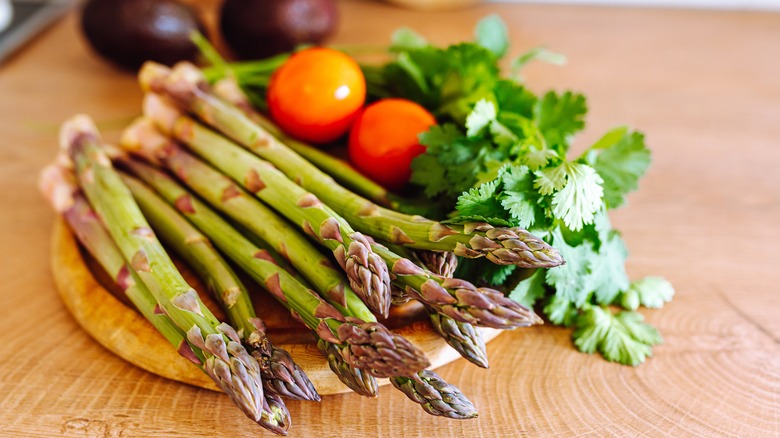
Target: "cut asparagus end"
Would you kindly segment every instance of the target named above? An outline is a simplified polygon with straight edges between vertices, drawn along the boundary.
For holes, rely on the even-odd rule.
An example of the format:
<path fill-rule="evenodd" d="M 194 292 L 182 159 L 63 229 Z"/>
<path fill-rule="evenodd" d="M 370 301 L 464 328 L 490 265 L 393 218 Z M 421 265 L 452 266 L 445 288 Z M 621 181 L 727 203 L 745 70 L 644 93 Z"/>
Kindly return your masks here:
<path fill-rule="evenodd" d="M 151 163 L 156 165 L 160 165 L 159 155 L 171 141 L 157 130 L 153 122 L 149 119 L 145 117 L 139 117 L 130 124 L 122 133 L 120 140 L 120 144 L 123 150 L 139 156 Z"/>
<path fill-rule="evenodd" d="M 152 61 L 148 61 L 144 63 L 139 71 L 138 77 L 138 81 L 142 90 L 147 92 L 162 85 L 162 83 L 171 73 L 171 69 L 168 67 Z"/>
<path fill-rule="evenodd" d="M 61 165 L 55 164 L 47 165 L 41 172 L 38 184 L 40 192 L 57 213 L 63 213 L 73 206 L 74 202 L 73 194 L 78 188 L 72 173 L 63 169 Z"/>
<path fill-rule="evenodd" d="M 184 114 L 174 105 L 161 95 L 150 92 L 145 94 L 142 105 L 143 114 L 154 121 L 163 131 L 168 132 L 172 131 L 176 120 Z"/>
<path fill-rule="evenodd" d="M 468 419 L 477 417 L 478 413 L 475 407 L 457 387 L 448 383 L 432 371 L 424 370 L 407 377 L 394 377 L 390 379 L 392 385 L 404 393 L 411 400 L 421 405 L 426 412 L 435 416 L 442 416 L 454 419 Z"/>
<path fill-rule="evenodd" d="M 220 323 L 198 298 L 197 294 L 183 278 L 155 236 L 120 176 L 113 168 L 110 160 L 102 149 L 99 134 L 90 119 L 85 116 L 78 116 L 64 122 L 60 136 L 62 149 L 67 152 L 74 164 L 81 188 L 103 222 L 129 266 L 135 270 L 163 310 L 182 331 L 187 331 L 188 341 L 205 352 L 204 370 L 215 382 L 239 407 L 249 417 L 256 421 L 260 420 L 264 401 L 259 365 L 246 351 L 235 334 L 235 330 Z"/>
<path fill-rule="evenodd" d="M 89 116 L 82 114 L 78 114 L 65 121 L 62 125 L 60 130 L 59 137 L 61 152 L 70 155 L 70 148 L 74 145 L 79 143 L 79 137 L 90 137 L 96 142 L 101 143 L 100 135 L 93 121 Z"/>
<path fill-rule="evenodd" d="M 249 109 L 248 100 L 235 79 L 232 77 L 224 77 L 211 86 L 215 94 L 222 99 L 237 106 L 242 106 L 247 105 L 246 108 Z"/>

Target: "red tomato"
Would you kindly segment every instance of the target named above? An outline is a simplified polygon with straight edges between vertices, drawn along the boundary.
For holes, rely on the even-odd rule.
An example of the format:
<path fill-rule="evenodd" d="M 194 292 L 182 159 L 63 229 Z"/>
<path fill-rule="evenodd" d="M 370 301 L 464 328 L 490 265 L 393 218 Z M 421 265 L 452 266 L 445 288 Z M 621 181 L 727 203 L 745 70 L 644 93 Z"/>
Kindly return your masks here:
<path fill-rule="evenodd" d="M 366 90 L 365 78 L 359 66 L 353 59 L 341 52 L 326 48 L 311 48 L 300 51 L 289 58 L 272 76 L 267 95 L 270 114 L 277 124 L 286 132 L 297 138 L 314 143 L 326 143 L 334 140 L 346 133 L 357 113 L 365 102 Z"/>
<path fill-rule="evenodd" d="M 426 148 L 418 143 L 418 135 L 436 123 L 435 118 L 421 106 L 409 100 L 393 98 L 378 101 L 368 106 L 356 119 L 350 132 L 348 149 L 350 161 L 362 173 L 386 188 L 393 190 L 399 190 L 408 182 L 411 175 L 410 165 L 414 157 L 424 152 Z"/>

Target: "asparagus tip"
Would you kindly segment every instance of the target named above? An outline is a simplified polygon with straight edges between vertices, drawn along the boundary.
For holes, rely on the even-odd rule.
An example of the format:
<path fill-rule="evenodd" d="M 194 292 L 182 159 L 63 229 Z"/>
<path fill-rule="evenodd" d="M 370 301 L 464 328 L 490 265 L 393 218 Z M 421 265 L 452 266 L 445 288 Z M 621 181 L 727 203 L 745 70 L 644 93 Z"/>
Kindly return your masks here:
<path fill-rule="evenodd" d="M 435 416 L 442 416 L 454 419 L 469 419 L 478 417 L 478 411 L 467 397 L 456 387 L 446 382 L 438 375 L 432 371 L 424 370 L 407 377 L 398 376 L 391 378 L 392 385 L 403 392 L 409 399 L 421 405 L 426 412 Z"/>

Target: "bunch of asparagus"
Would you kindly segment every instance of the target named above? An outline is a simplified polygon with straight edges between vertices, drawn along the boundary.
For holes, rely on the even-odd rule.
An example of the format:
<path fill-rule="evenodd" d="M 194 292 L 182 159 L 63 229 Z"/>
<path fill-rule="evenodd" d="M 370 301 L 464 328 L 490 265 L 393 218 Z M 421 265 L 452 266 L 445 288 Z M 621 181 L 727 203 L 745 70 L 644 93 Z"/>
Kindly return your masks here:
<path fill-rule="evenodd" d="M 120 289 L 177 350 L 207 373 L 249 417 L 275 433 L 286 434 L 291 419 L 282 398 L 319 401 L 316 389 L 286 351 L 271 345 L 246 289 L 223 257 L 227 257 L 289 310 L 291 315 L 314 333 L 331 369 L 347 387 L 364 396 L 376 396 L 376 378 L 385 378 L 431 414 L 462 419 L 477 416 L 474 406 L 459 390 L 425 368 L 430 364 L 420 349 L 376 320 L 387 317 L 391 304 L 417 300 L 427 309 L 434 330 L 464 357 L 481 367 L 489 366 L 478 327 L 509 329 L 542 323 L 533 311 L 506 298 L 502 293 L 451 277 L 458 257 L 484 257 L 496 263 L 543 269 L 564 263 L 557 251 L 521 228 L 495 228 L 485 223 L 445 224 L 393 210 L 401 201 L 335 158 L 285 136 L 272 123 L 253 110 L 234 82 L 226 81 L 211 89 L 197 68 L 184 62 L 171 69 L 151 62 L 143 67 L 138 78 L 146 94 L 142 116 L 122 133 L 121 150 L 104 145 L 92 122 L 82 115 L 62 125 L 60 159 L 42 173 L 41 190 L 74 231 L 81 243 L 115 280 Z M 186 283 L 167 255 L 166 248 L 178 254 L 201 278 L 225 310 L 230 324 L 218 321 L 202 303 L 194 289 Z"/>

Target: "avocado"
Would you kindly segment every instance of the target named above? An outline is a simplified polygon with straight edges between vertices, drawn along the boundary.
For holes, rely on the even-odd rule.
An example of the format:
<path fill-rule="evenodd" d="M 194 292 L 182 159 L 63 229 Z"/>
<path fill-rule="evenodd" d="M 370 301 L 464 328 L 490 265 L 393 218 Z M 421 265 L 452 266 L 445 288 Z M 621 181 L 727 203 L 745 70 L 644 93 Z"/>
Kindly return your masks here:
<path fill-rule="evenodd" d="M 236 55 L 245 59 L 259 59 L 290 51 L 300 44 L 320 44 L 335 31 L 338 21 L 338 11 L 334 0 L 225 0 L 221 9 L 220 24 L 222 34 L 226 42 Z"/>
<path fill-rule="evenodd" d="M 145 61 L 151 60 L 170 65 L 178 61 L 194 59 L 198 51 L 190 39 L 191 32 L 196 30 L 204 33 L 204 27 L 193 9 L 173 0 L 89 0 L 84 6 L 81 23 L 85 37 L 96 52 L 110 61 L 123 68 L 135 70 Z"/>

